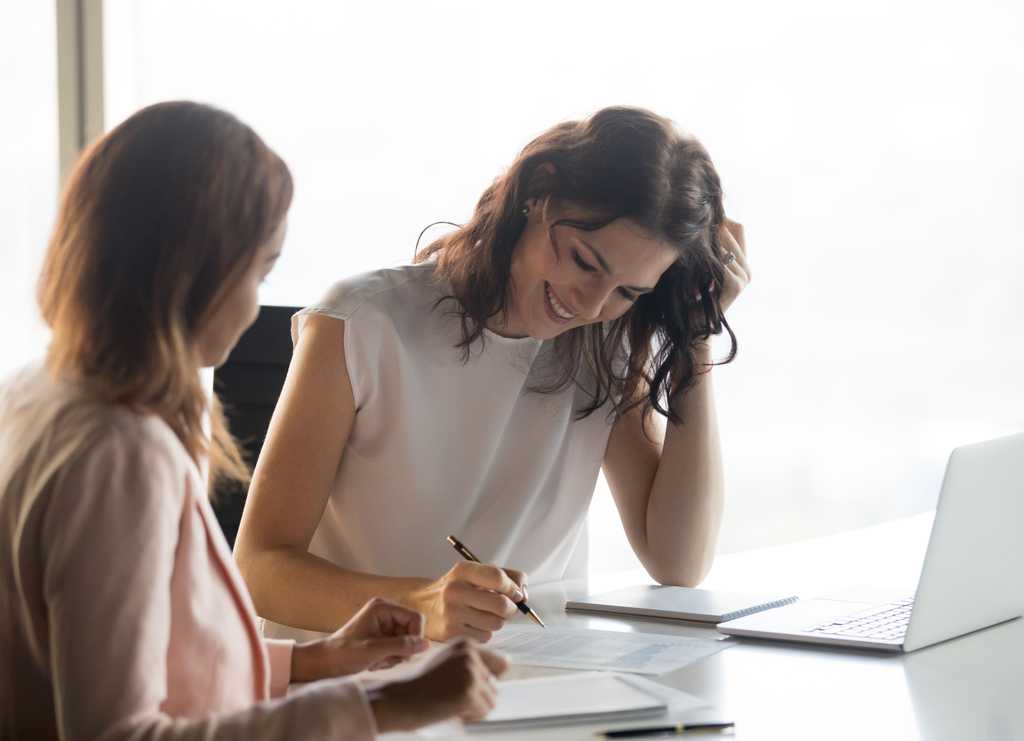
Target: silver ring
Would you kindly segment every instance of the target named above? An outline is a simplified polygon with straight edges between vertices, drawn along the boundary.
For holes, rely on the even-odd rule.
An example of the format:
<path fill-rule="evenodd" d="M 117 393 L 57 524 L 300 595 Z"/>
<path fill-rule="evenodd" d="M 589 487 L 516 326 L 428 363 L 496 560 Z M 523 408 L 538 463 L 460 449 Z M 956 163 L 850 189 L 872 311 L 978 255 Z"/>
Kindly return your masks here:
<path fill-rule="evenodd" d="M 722 263 L 726 266 L 730 265 L 731 263 L 735 261 L 736 257 L 735 253 L 729 250 L 726 254 Z"/>

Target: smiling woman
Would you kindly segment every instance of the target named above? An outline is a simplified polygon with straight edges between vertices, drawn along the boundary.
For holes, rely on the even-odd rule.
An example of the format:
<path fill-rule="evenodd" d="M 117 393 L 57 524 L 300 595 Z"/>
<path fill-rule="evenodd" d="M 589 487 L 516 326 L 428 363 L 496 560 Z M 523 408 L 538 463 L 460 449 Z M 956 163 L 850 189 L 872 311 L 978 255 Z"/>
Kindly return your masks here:
<path fill-rule="evenodd" d="M 372 593 L 388 597 L 425 614 L 427 636 L 441 640 L 460 635 L 486 640 L 514 612 L 525 591 L 526 575 L 540 581 L 565 578 L 602 465 L 633 550 L 652 575 L 665 583 L 696 585 L 711 566 L 721 516 L 723 487 L 708 338 L 729 330 L 723 313 L 750 278 L 741 228 L 725 221 L 720 183 L 705 148 L 661 117 L 640 108 L 608 108 L 584 120 L 559 124 L 529 144 L 508 171 L 483 193 L 468 224 L 424 249 L 415 265 L 365 274 L 341 282 L 293 320 L 296 353 L 253 478 L 236 545 L 236 557 L 272 636 L 296 636 L 329 629 Z M 452 563 L 444 537 L 454 531 L 494 566 Z M 666 433 L 653 424 L 655 410 L 671 420 Z"/>
<path fill-rule="evenodd" d="M 467 350 L 486 327 L 501 333 L 553 340 L 564 370 L 550 391 L 577 381 L 584 354 L 596 372 L 591 412 L 613 397 L 617 414 L 639 403 L 637 392 L 645 393 L 649 406 L 678 421 L 664 402 L 692 384 L 697 369 L 689 346 L 726 329 L 733 343 L 726 362 L 735 355 L 735 338 L 725 321 L 720 297 L 727 307 L 749 275 L 731 281 L 724 255 L 738 253 L 721 244 L 724 219 L 721 184 L 707 152 L 695 138 L 677 132 L 668 120 L 638 109 L 607 108 L 584 122 L 559 125 L 530 143 L 511 167 L 481 197 L 471 221 L 460 230 L 435 242 L 419 255 L 420 261 L 437 256 L 439 276 L 448 280 L 466 325 L 460 346 Z M 614 370 L 615 357 L 628 347 L 626 368 Z M 653 339 L 656 362 L 649 364 Z"/>

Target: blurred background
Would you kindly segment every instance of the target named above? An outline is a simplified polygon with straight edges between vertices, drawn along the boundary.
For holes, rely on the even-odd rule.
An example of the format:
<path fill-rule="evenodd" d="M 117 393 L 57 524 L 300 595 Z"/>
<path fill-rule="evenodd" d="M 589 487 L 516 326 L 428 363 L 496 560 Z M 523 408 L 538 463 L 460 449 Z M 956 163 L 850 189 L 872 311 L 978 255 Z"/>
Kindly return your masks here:
<path fill-rule="evenodd" d="M 263 304 L 306 305 L 343 276 L 411 260 L 419 231 L 432 221 L 465 221 L 480 193 L 532 137 L 554 124 L 616 103 L 650 107 L 700 138 L 712 154 L 725 185 L 727 213 L 745 225 L 755 280 L 728 315 L 740 341 L 737 360 L 715 372 L 728 481 L 728 501 L 720 549 L 725 552 L 783 543 L 890 520 L 933 507 L 946 457 L 954 445 L 1024 429 L 1021 382 L 1024 360 L 1024 95 L 1024 4 L 1017 2 L 685 2 L 373 2 L 142 0 L 27 2 L 0 2 L 0 148 L 4 177 L 0 179 L 0 328 L 3 374 L 41 353 L 47 340 L 34 304 L 34 281 L 55 213 L 61 179 L 82 144 L 154 101 L 185 97 L 225 107 L 250 124 L 289 162 L 298 183 L 285 252 L 262 295 Z M 596 492 L 589 523 L 591 570 L 636 566 L 603 481 Z"/>

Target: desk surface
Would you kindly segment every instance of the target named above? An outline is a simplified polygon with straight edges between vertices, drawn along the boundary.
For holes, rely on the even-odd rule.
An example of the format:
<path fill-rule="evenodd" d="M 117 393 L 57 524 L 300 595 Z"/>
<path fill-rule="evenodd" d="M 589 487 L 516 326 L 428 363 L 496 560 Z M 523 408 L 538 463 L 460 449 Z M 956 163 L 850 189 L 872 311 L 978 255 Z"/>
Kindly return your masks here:
<path fill-rule="evenodd" d="M 691 712 L 687 720 L 734 720 L 738 739 L 915 739 L 962 741 L 969 739 L 1024 739 L 1024 620 L 1017 620 L 905 655 L 886 655 L 861 651 L 739 639 L 725 651 L 656 679 L 707 701 L 710 707 Z M 880 586 L 880 596 L 913 592 L 927 540 L 930 518 L 920 517 L 789 546 L 721 557 L 705 585 L 717 588 L 751 589 L 756 578 L 770 591 L 781 587 L 792 573 L 792 591 L 806 597 L 827 594 L 866 596 Z M 707 637 L 718 637 L 714 628 L 654 619 L 608 617 L 564 612 L 565 600 L 646 580 L 635 572 L 531 587 L 529 600 L 549 625 Z M 503 741 L 514 739 L 594 739 L 594 732 L 611 727 L 569 726 L 539 730 L 472 734 L 470 738 Z M 514 666 L 511 677 L 548 675 L 556 670 Z M 694 734 L 694 738 L 729 738 L 712 734 Z M 897 563 L 888 562 L 878 553 L 893 555 Z"/>

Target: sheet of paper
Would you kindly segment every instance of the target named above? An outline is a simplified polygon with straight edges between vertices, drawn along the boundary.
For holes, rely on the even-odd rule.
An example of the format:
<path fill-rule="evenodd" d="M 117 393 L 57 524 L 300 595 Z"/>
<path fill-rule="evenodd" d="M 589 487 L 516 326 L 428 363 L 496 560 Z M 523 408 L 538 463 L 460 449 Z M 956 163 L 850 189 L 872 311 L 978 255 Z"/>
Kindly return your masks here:
<path fill-rule="evenodd" d="M 498 703 L 485 720 L 476 725 L 505 724 L 516 722 L 555 722 L 596 715 L 619 713 L 625 714 L 636 713 L 652 714 L 664 712 L 668 704 L 659 696 L 653 695 L 631 683 L 627 677 L 605 672 L 577 672 L 563 675 L 530 678 L 498 682 Z"/>
<path fill-rule="evenodd" d="M 629 682 L 653 696 L 661 699 L 668 706 L 667 714 L 660 716 L 655 725 L 661 723 L 668 724 L 687 721 L 696 709 L 708 707 L 708 703 L 697 697 L 639 675 L 632 674 L 627 677 Z M 458 721 L 449 721 L 424 728 L 410 734 L 398 736 L 387 735 L 381 738 L 393 739 L 438 739 L 463 738 L 475 728 L 480 729 L 487 726 L 464 726 Z M 564 727 L 554 726 L 545 731 L 537 729 L 531 731 L 531 738 L 535 735 L 540 739 L 562 739 L 566 734 Z M 627 721 L 602 721 L 588 724 L 606 729 L 611 725 L 619 726 Z M 507 738 L 506 734 L 496 729 L 489 729 L 486 737 Z M 499 699 L 502 692 L 502 686 L 510 682 L 499 682 Z M 485 737 L 475 733 L 476 739 Z M 606 676 L 615 676 L 608 673 L 602 673 Z M 577 732 L 574 737 L 582 737 Z M 542 681 L 538 679 L 525 681 Z M 634 721 L 631 725 L 639 725 Z M 591 732 L 584 734 L 589 737 Z M 524 680 L 511 680 L 515 682 Z"/>
<path fill-rule="evenodd" d="M 513 663 L 535 666 L 626 672 L 653 675 L 663 674 L 699 660 L 727 648 L 731 643 L 718 640 L 642 633 L 553 628 L 526 627 L 508 625 L 492 637 L 487 647 L 506 653 Z"/>

